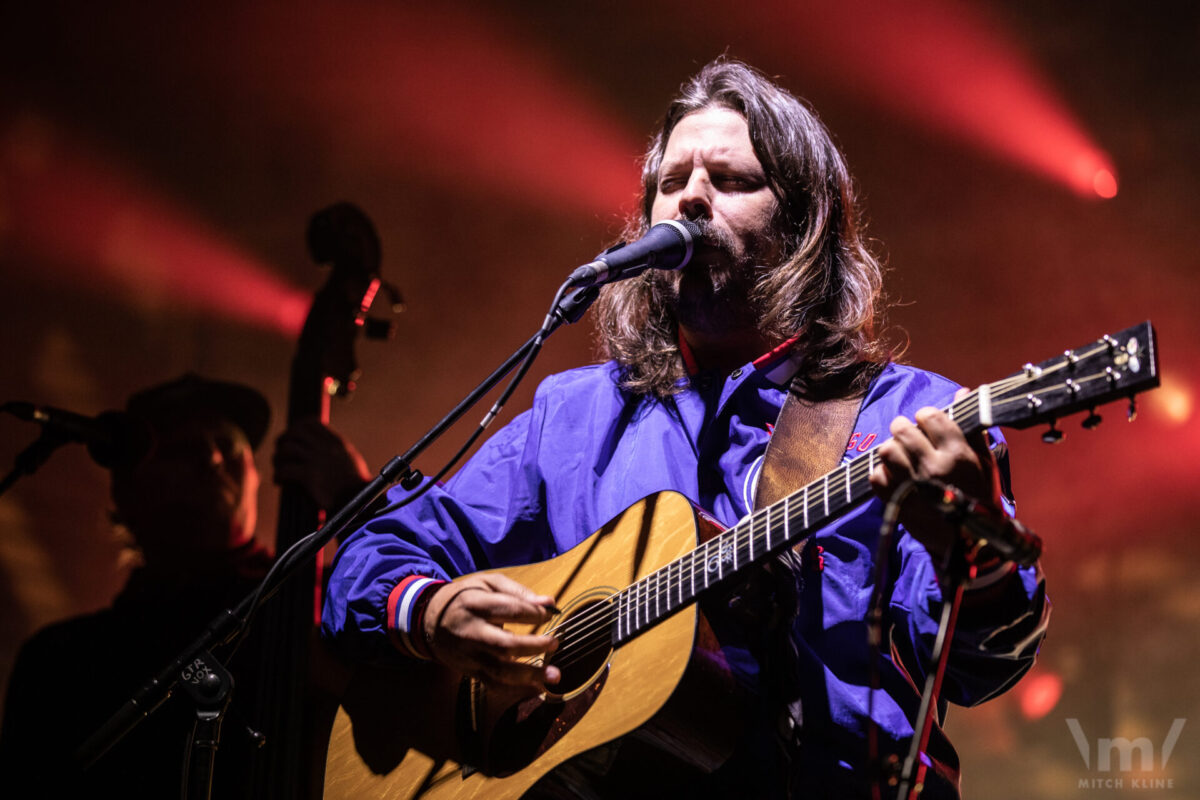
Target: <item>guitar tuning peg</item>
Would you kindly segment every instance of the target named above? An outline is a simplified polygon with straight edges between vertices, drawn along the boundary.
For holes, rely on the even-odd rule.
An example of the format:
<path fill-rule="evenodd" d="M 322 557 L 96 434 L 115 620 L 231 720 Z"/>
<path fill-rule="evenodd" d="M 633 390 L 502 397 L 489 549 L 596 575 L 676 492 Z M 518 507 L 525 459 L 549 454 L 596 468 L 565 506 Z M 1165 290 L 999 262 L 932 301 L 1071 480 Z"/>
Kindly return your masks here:
<path fill-rule="evenodd" d="M 1056 444 L 1063 440 L 1065 436 L 1064 432 L 1056 428 L 1056 422 L 1051 419 L 1050 426 L 1042 435 L 1042 442 L 1049 444 Z"/>
<path fill-rule="evenodd" d="M 1093 408 L 1081 424 L 1084 429 L 1092 430 L 1099 426 L 1102 421 L 1101 415 L 1097 414 Z"/>
<path fill-rule="evenodd" d="M 1137 416 L 1136 396 L 1131 395 L 1129 399 L 1129 404 L 1127 410 L 1127 420 L 1131 422 L 1135 420 Z"/>

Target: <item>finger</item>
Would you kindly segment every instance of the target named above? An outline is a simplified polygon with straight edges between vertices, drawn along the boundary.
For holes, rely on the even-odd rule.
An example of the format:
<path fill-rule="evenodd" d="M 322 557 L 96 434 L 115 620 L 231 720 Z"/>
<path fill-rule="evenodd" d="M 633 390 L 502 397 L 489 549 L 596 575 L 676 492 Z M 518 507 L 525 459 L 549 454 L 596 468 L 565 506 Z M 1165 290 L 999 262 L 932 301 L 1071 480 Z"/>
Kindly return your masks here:
<path fill-rule="evenodd" d="M 539 655 L 550 655 L 558 648 L 558 640 L 552 636 L 533 634 L 517 634 L 496 626 L 487 624 L 472 632 L 474 640 L 485 647 L 495 656 L 510 659 Z"/>
<path fill-rule="evenodd" d="M 869 477 L 871 484 L 886 496 L 895 485 L 913 476 L 913 465 L 905 448 L 897 440 L 892 439 L 885 442 L 876 449 L 878 464 Z"/>
<path fill-rule="evenodd" d="M 492 623 L 521 623 L 536 624 L 544 622 L 549 619 L 550 613 L 544 606 L 534 604 L 524 599 L 501 593 L 490 592 L 481 588 L 475 592 L 463 592 L 463 605 L 475 615 Z"/>
<path fill-rule="evenodd" d="M 522 584 L 500 573 L 489 573 L 482 576 L 486 583 L 494 590 L 523 600 L 533 606 L 548 608 L 554 608 L 554 598 L 547 595 L 538 594 Z"/>
<path fill-rule="evenodd" d="M 542 663 L 534 663 L 523 661 L 514 661 L 483 656 L 480 676 L 490 682 L 515 686 L 531 686 L 543 690 L 546 684 L 556 683 L 561 676 L 558 668 Z"/>
<path fill-rule="evenodd" d="M 932 455 L 935 448 L 927 436 L 916 424 L 903 416 L 894 419 L 889 427 L 892 436 L 891 443 L 895 444 L 901 452 L 893 455 L 904 455 L 904 466 L 909 474 L 915 474 L 917 466 Z"/>
<path fill-rule="evenodd" d="M 935 449 L 941 449 L 955 446 L 959 444 L 963 438 L 962 432 L 958 425 L 944 411 L 931 407 L 926 407 L 917 411 L 914 417 L 918 428 L 928 439 Z"/>

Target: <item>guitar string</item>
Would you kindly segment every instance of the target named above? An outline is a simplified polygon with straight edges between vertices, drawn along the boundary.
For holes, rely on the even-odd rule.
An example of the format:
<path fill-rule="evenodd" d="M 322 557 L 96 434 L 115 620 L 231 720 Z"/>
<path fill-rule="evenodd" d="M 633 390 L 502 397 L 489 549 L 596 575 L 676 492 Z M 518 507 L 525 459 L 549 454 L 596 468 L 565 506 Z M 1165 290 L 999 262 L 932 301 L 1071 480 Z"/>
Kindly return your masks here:
<path fill-rule="evenodd" d="M 598 603 L 594 609 L 568 618 L 559 625 L 545 631 L 547 635 L 562 631 L 558 653 L 563 653 L 578 642 L 595 639 L 596 635 L 607 631 L 609 636 L 584 652 L 591 653 L 599 646 L 611 646 L 611 628 L 615 612 L 619 611 L 620 596 L 632 597 L 634 620 L 631 633 L 643 628 L 639 620 L 643 617 L 652 622 L 663 616 L 660 609 L 652 614 L 648 607 L 639 607 L 637 597 L 643 594 L 652 599 L 657 609 L 664 595 L 668 614 L 687 604 L 682 601 L 682 588 L 676 590 L 681 602 L 675 607 L 671 599 L 671 570 L 677 567 L 677 577 L 682 578 L 686 574 L 694 579 L 697 553 L 701 551 L 708 557 L 711 542 L 719 542 L 716 555 L 721 556 L 731 538 L 736 560 L 739 537 L 745 532 L 747 549 L 752 557 L 755 542 L 765 540 L 769 546 L 773 526 L 766 524 L 762 535 L 754 532 L 755 524 L 769 518 L 771 511 L 783 510 L 785 524 L 797 515 L 788 515 L 787 502 L 811 487 L 827 483 L 833 472 L 801 490 L 747 518 L 724 533 L 641 579 L 625 589 L 609 596 L 606 600 L 618 599 L 616 606 L 611 602 Z M 989 385 L 989 390 L 996 393 L 992 398 L 993 407 L 1027 400 L 1030 396 L 1058 391 L 1067 386 L 1066 382 L 1046 387 L 1019 397 L 1004 397 L 1012 389 L 1041 381 L 1047 375 L 1072 366 L 1065 360 L 1032 374 L 1018 374 Z M 870 470 L 873 460 L 870 451 L 845 465 L 846 482 L 852 485 L 859 482 Z M 978 389 L 948 406 L 956 418 L 978 411 L 980 394 Z M 1074 383 L 1079 386 L 1109 378 L 1108 373 L 1098 373 L 1081 377 Z M 1081 357 L 1086 359 L 1109 346 L 1103 344 Z M 564 666 L 577 662 L 580 655 L 556 662 Z M 684 561 L 692 562 L 685 569 Z M 689 595 L 688 604 L 696 595 Z"/>
<path fill-rule="evenodd" d="M 696 569 L 696 553 L 701 552 L 708 557 L 711 547 L 706 544 L 641 579 L 622 593 L 614 594 L 607 599 L 618 598 L 617 609 L 611 602 L 605 603 L 590 611 L 570 618 L 558 627 L 546 630 L 547 635 L 561 630 L 559 654 L 578 646 L 577 640 L 585 641 L 594 640 L 597 634 L 606 631 L 610 633 L 608 641 L 596 643 L 572 659 L 559 658 L 558 664 L 565 666 L 576 663 L 579 657 L 589 654 L 602 645 L 611 645 L 611 626 L 615 612 L 619 610 L 619 596 L 633 597 L 630 602 L 634 616 L 634 628 L 641 628 L 642 610 L 646 618 L 661 616 L 661 611 L 652 613 L 648 607 L 651 597 L 657 608 L 665 595 L 668 612 L 674 610 L 671 595 L 673 571 L 676 577 L 690 576 Z M 739 540 L 745 532 L 746 545 L 752 555 L 756 543 L 765 540 L 769 545 L 774 525 L 760 525 L 764 530 L 759 534 L 753 530 L 757 523 L 768 519 L 770 511 L 784 510 L 784 521 L 789 522 L 798 515 L 788 513 L 786 505 L 780 502 L 740 523 L 718 539 L 733 540 L 732 549 L 736 552 L 741 546 Z M 860 482 L 864 474 L 864 460 L 868 470 L 872 458 L 859 458 L 850 464 L 846 472 L 850 484 Z M 973 412 L 977 407 L 978 394 L 960 399 L 955 415 Z M 1007 388 L 1027 382 L 1024 378 L 1011 381 Z M 717 550 L 718 555 L 725 550 L 726 541 L 721 541 Z M 682 598 L 682 590 L 675 586 L 678 597 Z"/>
<path fill-rule="evenodd" d="M 696 569 L 695 556 L 697 552 L 703 550 L 708 555 L 709 543 L 705 543 L 687 555 L 653 573 L 647 575 L 625 590 L 624 594 L 629 595 L 631 589 L 634 596 L 641 594 L 643 588 L 657 600 L 663 595 L 662 586 L 650 587 L 651 583 L 662 583 L 664 569 L 668 572 L 679 564 L 678 574 L 691 576 Z M 612 603 L 608 603 L 604 609 L 598 609 L 569 618 L 579 629 L 578 622 L 594 622 L 598 625 L 607 626 L 613 617 Z M 737 541 L 741 536 L 742 528 L 753 528 L 756 522 L 766 518 L 769 514 L 760 512 L 742 523 L 731 528 L 723 538 L 733 538 L 735 550 L 738 545 Z M 558 627 L 549 629 L 544 633 L 552 634 L 562 630 L 559 652 L 574 643 L 568 638 L 572 633 L 585 639 L 593 632 L 587 629 L 566 631 L 565 624 Z M 864 473 L 863 460 L 869 462 L 873 459 L 859 459 L 850 463 L 849 480 L 852 484 L 860 481 Z M 747 541 L 750 550 L 754 550 L 754 544 L 763 540 L 770 541 L 773 526 L 767 525 L 763 533 L 759 534 L 749 530 Z M 787 511 L 783 503 L 779 502 L 769 507 L 768 511 Z M 668 609 L 671 607 L 670 592 L 671 586 L 668 582 L 666 589 Z M 961 414 L 971 410 L 969 401 L 967 407 L 955 413 Z M 690 557 L 690 569 L 681 564 Z M 639 610 L 636 606 L 633 610 L 635 615 L 640 617 Z M 721 542 L 718 554 L 724 549 L 725 542 Z M 618 593 L 607 598 L 611 600 L 622 593 Z M 790 523 L 791 519 L 785 515 L 785 521 Z M 706 562 L 711 560 L 707 557 L 702 560 Z"/>
<path fill-rule="evenodd" d="M 549 629 L 548 634 L 562 629 L 563 635 L 560 639 L 560 653 L 574 645 L 577 639 L 585 641 L 593 639 L 597 633 L 607 630 L 610 634 L 607 641 L 599 642 L 583 653 L 593 652 L 597 646 L 611 646 L 611 624 L 616 610 L 611 603 L 605 603 L 584 614 L 571 617 L 557 628 Z M 674 611 L 670 597 L 671 589 L 671 570 L 678 566 L 677 575 L 681 577 L 690 573 L 683 565 L 684 560 L 691 560 L 691 572 L 695 570 L 695 553 L 702 549 L 707 554 L 709 547 L 707 542 L 704 546 L 646 576 L 623 592 L 634 597 L 645 594 L 647 607 L 651 596 L 657 608 L 665 593 L 668 613 Z M 724 538 L 732 538 L 734 548 L 738 547 L 738 540 L 745 526 L 748 550 L 753 553 L 754 543 L 765 538 L 769 544 L 772 526 L 764 525 L 765 533 L 761 535 L 753 531 L 754 524 L 770 517 L 768 513 L 761 513 L 749 518 L 744 525 L 734 526 Z M 961 399 L 955 411 L 956 416 L 977 410 L 978 392 Z M 1003 391 L 1032 381 L 1025 376 L 1016 376 L 992 385 L 993 389 Z M 644 610 L 648 620 L 652 616 L 656 619 L 662 615 L 660 610 L 651 615 L 650 608 L 639 609 L 635 606 L 643 601 L 633 599 L 635 619 L 644 616 L 638 612 Z M 849 481 L 853 483 L 862 478 L 862 470 L 848 469 Z M 1027 399 L 1027 397 L 1005 399 L 1001 396 L 996 399 L 999 404 Z M 558 662 L 564 666 L 577 662 L 579 654 L 575 658 Z M 1101 375 L 1080 379 L 1084 383 L 1105 376 Z M 1060 385 L 1041 390 L 1045 392 L 1061 389 Z M 677 594 L 682 600 L 682 590 L 677 589 Z M 778 503 L 768 508 L 773 510 L 782 503 Z M 641 628 L 640 622 L 636 622 L 634 628 Z M 869 466 L 870 459 L 855 459 L 859 461 L 866 460 Z M 617 593 L 608 599 L 616 597 L 622 593 Z M 723 550 L 723 546 L 718 549 L 718 554 Z"/>
<path fill-rule="evenodd" d="M 668 614 L 676 610 L 671 599 L 672 581 L 695 572 L 697 552 L 709 553 L 709 542 L 691 552 L 641 579 L 622 593 L 611 595 L 609 600 L 622 594 L 633 597 L 635 621 L 633 628 L 640 629 L 642 615 L 650 622 L 662 617 L 660 602 L 665 598 Z M 612 647 L 611 626 L 617 608 L 611 603 L 604 603 L 595 610 L 570 618 L 573 630 L 567 631 L 565 624 L 554 630 L 565 630 L 558 652 L 562 653 L 573 645 L 578 646 L 576 639 L 592 643 L 585 650 L 575 652 L 573 658 L 560 659 L 559 666 L 570 666 L 598 649 Z M 745 532 L 746 544 L 752 560 L 755 542 L 765 541 L 769 545 L 773 528 L 769 523 L 761 525 L 763 533 L 754 532 L 756 524 L 769 520 L 770 511 L 783 509 L 786 522 L 799 516 L 788 512 L 787 505 L 781 501 L 756 514 L 732 528 L 717 539 L 732 539 L 734 549 L 740 547 L 739 538 Z M 846 467 L 847 481 L 853 484 L 863 477 L 861 461 L 866 461 L 868 469 L 872 459 L 860 457 Z M 953 412 L 957 415 L 974 412 L 978 407 L 978 393 L 960 400 Z M 1001 392 L 1033 381 L 1021 376 L 991 386 Z M 1029 394 L 1015 398 L 1006 398 L 1001 394 L 995 398 L 997 405 L 1028 400 Z M 1091 381 L 1108 378 L 1107 374 L 1100 374 L 1081 377 L 1077 384 L 1085 385 Z M 1040 389 L 1042 394 L 1063 388 L 1065 384 Z M 676 591 L 682 608 L 682 589 L 676 585 Z M 648 607 L 652 597 L 656 610 L 653 614 Z M 610 635 L 601 639 L 596 636 L 606 631 Z M 725 541 L 718 548 L 718 556 L 724 549 Z M 646 607 L 639 609 L 636 605 L 644 602 Z M 828 480 L 827 476 L 817 481 L 822 483 Z M 690 560 L 690 570 L 683 565 Z"/>

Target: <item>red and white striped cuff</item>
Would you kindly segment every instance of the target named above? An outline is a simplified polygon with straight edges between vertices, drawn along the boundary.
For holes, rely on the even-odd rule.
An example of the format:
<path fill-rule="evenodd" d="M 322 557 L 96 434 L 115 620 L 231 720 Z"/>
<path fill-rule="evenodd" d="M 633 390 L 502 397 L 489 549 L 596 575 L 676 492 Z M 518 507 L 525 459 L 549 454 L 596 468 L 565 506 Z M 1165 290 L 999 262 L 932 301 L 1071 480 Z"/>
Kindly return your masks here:
<path fill-rule="evenodd" d="M 410 575 L 399 582 L 389 594 L 387 608 L 387 629 L 393 643 L 403 651 L 417 658 L 427 660 L 431 657 L 426 643 L 419 628 L 422 620 L 424 607 L 428 600 L 432 590 L 446 582 L 419 575 Z"/>

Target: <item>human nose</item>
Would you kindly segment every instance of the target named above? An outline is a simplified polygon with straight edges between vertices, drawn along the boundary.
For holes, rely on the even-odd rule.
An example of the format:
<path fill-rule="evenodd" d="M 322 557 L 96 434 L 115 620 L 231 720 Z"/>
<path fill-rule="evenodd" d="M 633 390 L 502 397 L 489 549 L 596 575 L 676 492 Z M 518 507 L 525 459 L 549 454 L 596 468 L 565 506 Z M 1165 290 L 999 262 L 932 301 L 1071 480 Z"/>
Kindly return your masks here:
<path fill-rule="evenodd" d="M 679 210 L 682 217 L 689 220 L 712 218 L 711 192 L 711 184 L 702 170 L 696 170 L 691 175 L 680 196 L 679 203 Z"/>

